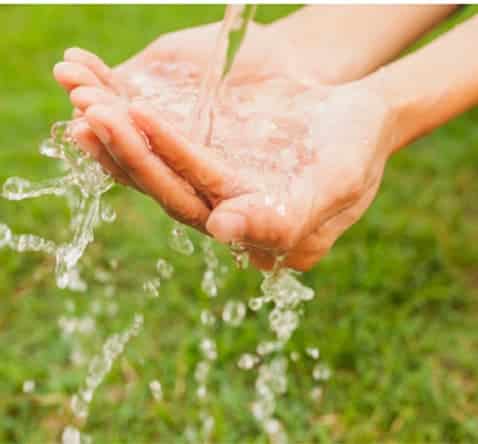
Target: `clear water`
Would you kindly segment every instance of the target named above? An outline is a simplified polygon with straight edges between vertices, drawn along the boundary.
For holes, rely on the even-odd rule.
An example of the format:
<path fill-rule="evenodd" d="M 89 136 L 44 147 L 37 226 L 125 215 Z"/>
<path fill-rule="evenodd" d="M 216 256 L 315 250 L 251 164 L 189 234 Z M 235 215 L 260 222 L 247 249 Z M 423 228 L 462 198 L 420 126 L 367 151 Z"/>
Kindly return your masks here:
<path fill-rule="evenodd" d="M 52 128 L 51 137 L 41 144 L 40 149 L 41 154 L 62 161 L 67 172 L 65 176 L 40 182 L 32 182 L 23 178 L 11 177 L 3 184 L 2 197 L 11 200 L 18 200 L 29 199 L 49 195 L 62 196 L 67 199 L 71 210 L 70 229 L 72 236 L 69 242 L 57 245 L 54 241 L 45 239 L 37 235 L 29 234 L 14 235 L 6 225 L 0 225 L 0 246 L 6 246 L 18 252 L 39 251 L 55 257 L 56 263 L 55 273 L 58 287 L 79 291 L 85 290 L 85 283 L 81 280 L 77 267 L 78 262 L 88 246 L 94 239 L 94 229 L 102 222 L 112 223 L 116 217 L 114 210 L 100 198 L 113 186 L 113 179 L 104 172 L 99 164 L 91 159 L 81 151 L 70 136 L 68 129 L 69 122 L 58 122 Z"/>
<path fill-rule="evenodd" d="M 310 153 L 307 141 L 311 136 L 312 126 L 296 118 L 296 110 L 309 106 L 303 99 L 303 86 L 297 86 L 291 95 L 289 87 L 274 79 L 263 85 L 260 93 L 249 94 L 249 85 L 229 87 L 226 81 L 234 69 L 234 61 L 254 14 L 255 6 L 232 5 L 227 7 L 211 61 L 201 79 L 195 74 L 194 68 L 183 64 L 162 64 L 152 67 L 151 76 L 141 75 L 135 80 L 143 95 L 187 130 L 193 141 L 215 151 L 236 165 L 245 165 L 247 171 L 259 172 L 264 187 L 275 184 L 278 170 L 289 176 Z M 240 356 L 236 364 L 240 370 L 256 372 L 255 398 L 250 411 L 272 444 L 288 443 L 287 430 L 275 414 L 278 399 L 287 392 L 288 367 L 303 357 L 297 352 L 286 355 L 285 346 L 300 323 L 302 305 L 314 297 L 314 291 L 299 283 L 298 274 L 281 267 L 279 258 L 275 270 L 264 274 L 261 295 L 252 298 L 246 303 L 237 299 L 227 299 L 218 317 L 207 303 L 198 317 L 203 331 L 199 346 L 201 357 L 194 371 L 198 409 L 197 428 L 191 424 L 185 430 L 186 438 L 193 444 L 210 442 L 214 428 L 210 376 L 218 357 L 214 326 L 221 322 L 234 329 L 241 326 L 249 310 L 254 312 L 267 308 L 271 338 L 260 338 L 256 348 Z M 101 223 L 113 223 L 117 213 L 101 198 L 113 185 L 113 181 L 98 164 L 80 151 L 70 136 L 67 121 L 53 125 L 51 137 L 40 146 L 41 154 L 62 161 L 67 169 L 64 176 L 36 183 L 20 178 L 10 178 L 4 183 L 2 197 L 11 200 L 29 199 L 49 195 L 65 197 L 71 209 L 71 240 L 60 244 L 33 234 L 15 234 L 5 224 L 0 224 L 0 248 L 10 248 L 18 252 L 39 251 L 54 257 L 56 262 L 55 274 L 58 287 L 78 291 L 86 291 L 87 287 L 79 272 L 78 263 L 90 243 L 94 241 L 94 229 Z M 144 319 L 139 312 L 125 331 L 113 335 L 103 344 L 101 352 L 90 360 L 85 381 L 71 401 L 71 409 L 77 421 L 64 429 L 62 444 L 86 444 L 92 440 L 79 429 L 88 417 L 90 403 L 97 389 L 129 341 L 140 332 Z M 205 267 L 201 288 L 210 301 L 218 297 L 224 271 L 216 255 L 211 238 L 204 238 L 200 247 Z M 59 321 L 59 326 L 64 335 L 72 337 L 90 334 L 96 327 L 92 316 L 80 318 L 67 313 Z M 156 264 L 157 275 L 143 283 L 143 289 L 151 299 L 160 297 L 162 281 L 173 277 L 173 267 L 162 258 Z M 310 396 L 318 400 L 322 395 L 322 383 L 330 378 L 331 370 L 319 361 L 319 350 L 309 346 L 303 355 L 316 362 L 311 376 L 317 383 Z M 183 226 L 175 222 L 169 243 L 176 252 L 189 256 L 194 253 L 195 247 Z M 248 258 L 242 245 L 231 245 L 231 252 L 239 269 L 248 268 Z M 155 378 L 149 384 L 153 398 L 159 402 L 163 396 L 162 382 Z M 97 280 L 105 285 L 105 291 L 114 296 L 114 289 L 107 274 L 97 271 Z M 78 342 L 72 352 L 72 362 L 83 363 L 86 357 Z M 277 96 L 277 90 L 290 95 L 290 100 L 279 107 L 269 98 Z M 279 155 L 270 156 L 268 150 L 252 149 L 271 139 L 275 140 L 273 148 Z M 267 204 L 275 206 L 281 215 L 287 210 L 279 200 L 271 196 Z M 25 381 L 24 392 L 34 391 L 34 381 Z M 118 307 L 111 301 L 107 309 L 113 317 Z M 226 100 L 233 111 L 225 113 L 223 104 Z M 290 138 L 290 127 L 295 128 L 297 138 Z M 241 140 L 233 139 L 230 134 L 241 134 Z M 277 115 L 269 115 L 272 108 Z M 283 187 L 283 180 L 276 187 Z"/>

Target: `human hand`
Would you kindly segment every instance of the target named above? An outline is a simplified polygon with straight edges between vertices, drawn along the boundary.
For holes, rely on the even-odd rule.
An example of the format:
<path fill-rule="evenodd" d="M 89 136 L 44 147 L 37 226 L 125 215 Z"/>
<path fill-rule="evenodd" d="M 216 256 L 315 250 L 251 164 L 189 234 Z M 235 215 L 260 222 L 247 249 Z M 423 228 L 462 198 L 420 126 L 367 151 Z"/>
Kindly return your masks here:
<path fill-rule="evenodd" d="M 157 91 L 166 76 L 160 68 L 167 68 L 169 64 L 159 63 L 159 49 L 151 49 L 121 67 L 122 73 L 118 78 L 111 69 L 109 79 L 105 74 L 108 69 L 96 56 L 77 50 L 67 52 L 67 58 L 81 61 L 82 68 L 91 67 L 96 80 L 92 76 L 79 87 L 72 82 L 72 101 L 87 117 L 81 124 L 82 132 L 76 130 L 76 138 L 85 146 L 85 132 L 97 140 L 104 157 L 96 156 L 110 172 L 120 171 L 127 181 L 158 200 L 172 216 L 201 230 L 210 232 L 222 241 L 238 241 L 248 245 L 253 263 L 262 268 L 271 268 L 276 253 L 287 254 L 285 265 L 299 269 L 309 268 L 326 253 L 337 237 L 367 208 L 378 187 L 378 179 L 362 199 L 359 190 L 352 193 L 359 202 L 349 203 L 345 191 L 348 179 L 353 182 L 353 175 L 348 175 L 342 186 L 334 183 L 331 177 L 341 178 L 342 166 L 331 154 L 345 153 L 333 149 L 335 142 L 326 128 L 335 120 L 347 119 L 347 114 L 341 117 L 339 111 L 323 113 L 319 116 L 309 109 L 308 116 L 298 114 L 290 121 L 280 116 L 287 110 L 289 97 L 302 95 L 314 109 L 331 89 L 316 83 L 312 92 L 304 94 L 305 82 L 282 68 L 272 69 L 267 73 L 254 71 L 256 52 L 249 58 L 243 55 L 236 66 L 230 82 L 242 92 L 223 103 L 219 116 L 232 115 L 239 102 L 252 101 L 256 114 L 250 121 L 256 121 L 258 110 L 263 123 L 276 119 L 282 127 L 279 144 L 286 145 L 305 136 L 302 119 L 313 121 L 318 135 L 321 127 L 330 141 L 323 145 L 324 152 L 329 149 L 331 168 L 319 183 L 317 177 L 327 164 L 316 156 L 309 156 L 300 145 L 291 150 L 301 164 L 302 172 L 291 180 L 284 170 L 278 174 L 271 168 L 260 171 L 246 166 L 244 152 L 233 160 L 225 158 L 193 158 L 187 166 L 176 150 L 187 152 L 188 138 L 187 118 L 192 108 L 175 112 L 169 106 L 160 106 L 161 112 L 155 109 L 154 96 L 149 103 L 138 103 L 133 106 L 132 115 L 140 131 L 133 126 L 126 111 L 128 101 L 136 95 L 149 95 L 142 88 Z M 278 141 L 263 143 L 239 124 L 222 141 L 230 152 L 253 148 L 256 157 L 261 153 L 261 162 L 273 161 Z M 234 224 L 224 222 L 226 209 L 253 217 L 242 234 L 227 232 Z M 181 76 L 173 73 L 174 86 L 184 91 L 188 85 L 198 86 L 200 69 L 196 72 L 194 66 L 183 71 Z M 315 203 L 317 190 L 321 185 L 323 189 L 337 188 L 336 198 L 324 199 L 322 206 Z M 161 146 L 149 133 L 154 130 L 163 131 L 168 121 L 172 128 Z M 71 66 L 70 80 L 77 76 L 80 69 Z M 340 217 L 334 215 L 332 208 L 338 211 L 350 206 Z M 194 98 L 186 95 L 182 101 L 193 104 Z M 358 118 L 349 109 L 348 117 L 352 122 Z M 362 156 L 361 162 L 366 164 L 375 160 Z M 258 174 L 264 176 L 259 190 L 257 182 Z M 343 96 L 338 89 L 330 98 Z M 142 136 L 141 131 L 147 135 L 151 148 Z M 140 116 L 149 107 L 150 115 Z M 149 117 L 150 131 L 143 127 L 148 121 Z M 357 164 L 358 172 L 366 165 Z M 211 47 L 211 40 L 204 47 Z M 177 64 L 182 70 L 186 65 Z M 124 79 L 121 87 L 118 79 Z M 343 132 L 337 128 L 337 136 Z"/>
<path fill-rule="evenodd" d="M 103 144 L 83 116 L 85 110 L 93 104 L 101 104 L 113 107 L 130 138 L 119 137 L 126 149 L 126 143 L 135 143 L 144 147 L 145 141 L 140 138 L 140 134 L 134 132 L 125 114 L 129 101 L 136 96 L 147 96 L 160 90 L 162 97 L 170 88 L 183 94 L 182 103 L 194 103 L 202 72 L 206 69 L 220 24 L 214 24 L 168 34 L 160 38 L 136 56 L 112 70 L 96 55 L 77 48 L 68 49 L 65 53 L 65 61 L 56 65 L 54 71 L 55 78 L 70 94 L 77 119 L 72 126 L 72 134 L 81 147 L 102 164 L 120 183 L 134 187 L 156 198 L 173 217 L 203 230 L 208 211 L 207 205 L 185 181 L 158 158 L 149 157 L 148 167 L 157 169 L 155 176 L 142 174 L 142 167 L 134 174 L 121 168 L 108 147 Z M 236 83 L 286 73 L 285 60 L 290 64 L 292 59 L 277 57 L 278 51 L 272 58 L 271 43 L 278 44 L 277 36 L 273 36 L 267 27 L 252 23 L 237 58 L 231 81 Z M 171 115 L 172 121 L 184 120 L 186 115 L 182 112 Z M 146 183 L 144 177 L 150 178 Z"/>
<path fill-rule="evenodd" d="M 189 142 L 187 129 L 167 119 L 153 102 L 145 100 L 132 104 L 128 112 L 135 124 L 148 138 L 152 151 L 193 187 L 211 210 L 205 225 L 208 232 L 222 242 L 240 242 L 251 252 L 251 260 L 260 268 L 271 268 L 277 255 L 285 255 L 285 266 L 302 270 L 310 268 L 329 250 L 337 238 L 365 212 L 377 192 L 392 141 L 394 122 L 390 111 L 378 95 L 363 88 L 359 82 L 325 91 L 321 88 L 292 94 L 298 108 L 287 116 L 283 91 L 274 84 L 270 90 L 262 83 L 246 86 L 252 97 L 274 98 L 275 107 L 259 105 L 260 113 L 255 113 L 243 122 L 227 119 L 227 109 L 217 115 L 217 125 L 228 130 L 215 138 L 223 143 L 207 147 Z M 120 118 L 109 106 L 97 105 L 87 109 L 86 116 L 91 126 L 99 131 L 124 169 L 128 172 L 131 163 L 151 153 L 147 148 L 129 144 L 126 152 L 113 141 L 119 140 L 127 120 Z M 265 137 L 251 122 L 273 122 L 277 129 Z M 307 121 L 312 132 L 306 132 Z M 146 175 L 155 173 L 153 167 Z"/>
<path fill-rule="evenodd" d="M 108 107 L 108 103 L 88 108 L 86 116 L 91 126 L 96 126 L 95 133 L 107 142 L 109 152 L 117 156 L 114 160 L 130 174 L 136 172 L 143 179 L 155 173 L 146 160 L 158 157 L 144 152 L 150 148 L 162 154 L 171 171 L 178 172 L 194 186 L 196 197 L 206 205 L 206 217 L 200 225 L 201 230 L 207 218 L 207 229 L 219 239 L 248 242 L 254 262 L 263 268 L 271 265 L 273 253 L 282 252 L 287 255 L 286 265 L 300 269 L 308 268 L 326 251 L 338 235 L 358 218 L 372 201 L 380 182 L 385 162 L 391 152 L 470 106 L 475 97 L 461 94 L 463 89 L 472 89 L 474 83 L 467 77 L 470 70 L 461 70 L 457 64 L 443 69 L 443 75 L 431 85 L 427 76 L 430 59 L 443 59 L 441 52 L 455 54 L 449 47 L 461 54 L 464 50 L 463 43 L 469 41 L 467 33 L 474 33 L 472 23 L 437 45 L 432 45 L 417 57 L 408 57 L 392 66 L 385 75 L 371 76 L 376 94 L 366 87 L 367 81 L 316 92 L 316 104 L 327 95 L 324 101 L 327 111 L 318 122 L 315 130 L 316 158 L 305 156 L 306 162 L 299 162 L 299 174 L 286 175 L 286 193 L 278 193 L 281 172 L 263 171 L 267 180 L 260 182 L 259 190 L 247 185 L 246 165 L 238 163 L 227 166 L 228 160 L 217 156 L 218 152 L 199 149 L 188 140 L 189 132 L 185 131 L 177 110 L 169 112 L 158 103 L 135 103 L 130 112 L 137 125 L 145 131 L 155 143 L 142 139 L 142 147 L 119 143 L 122 133 L 109 117 L 119 107 Z M 237 203 L 241 196 L 246 196 L 246 225 L 222 222 L 218 219 L 225 204 Z M 305 218 L 293 223 L 277 223 L 277 217 L 270 213 L 272 206 L 281 217 L 298 201 L 307 206 Z M 285 88 L 287 93 L 300 94 L 296 79 L 289 73 L 283 80 L 291 80 L 292 89 Z M 215 186 L 220 188 L 224 183 L 238 186 L 229 193 L 214 193 Z M 285 95 L 272 93 L 269 109 L 280 108 L 280 97 Z M 262 236 L 254 232 L 254 221 L 260 219 L 260 214 L 272 217 L 263 217 Z M 410 70 L 420 79 L 421 87 L 409 86 Z M 248 199 L 262 194 L 264 205 L 249 205 Z M 437 102 L 439 106 L 433 121 L 426 117 Z M 328 192 L 312 196 L 309 190 L 316 186 Z M 289 128 L 293 141 L 301 140 L 293 126 Z M 454 76 L 464 81 L 451 83 L 442 80 Z M 236 147 L 245 133 L 236 131 Z M 449 96 L 463 99 L 449 102 L 440 98 Z M 125 113 L 122 120 L 114 119 L 118 123 L 130 124 Z M 443 90 L 443 84 L 448 85 L 447 95 L 435 93 Z M 260 86 L 261 80 L 252 75 L 253 83 Z M 248 177 L 257 183 L 256 171 Z M 176 163 L 168 161 L 168 156 L 181 160 Z M 230 113 L 226 106 L 219 115 Z M 154 196 L 153 188 L 144 191 Z M 293 215 L 302 215 L 300 207 Z M 164 146 L 157 146 L 157 140 L 164 142 Z M 200 191 L 207 185 L 210 192 Z M 92 105 L 103 101 L 91 100 Z M 267 190 L 275 190 L 275 194 L 269 194 Z M 164 181 L 158 180 L 158 189 Z M 388 80 L 382 85 L 382 77 Z M 308 116 L 315 115 L 309 109 Z M 242 168 L 241 174 L 233 175 Z M 385 105 L 384 96 L 390 105 Z M 253 139 L 245 139 L 249 144 Z"/>

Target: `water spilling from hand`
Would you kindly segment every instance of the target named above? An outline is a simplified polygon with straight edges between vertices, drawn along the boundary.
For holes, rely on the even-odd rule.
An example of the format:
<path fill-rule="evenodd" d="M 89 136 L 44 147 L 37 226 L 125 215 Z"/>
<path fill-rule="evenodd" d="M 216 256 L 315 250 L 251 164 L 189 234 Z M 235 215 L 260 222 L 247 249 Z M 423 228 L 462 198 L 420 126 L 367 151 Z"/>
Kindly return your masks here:
<path fill-rule="evenodd" d="M 2 196 L 10 200 L 18 200 L 29 199 L 48 195 L 63 196 L 67 198 L 71 211 L 71 220 L 70 225 L 72 236 L 70 241 L 59 245 L 54 242 L 32 234 L 13 235 L 7 226 L 0 227 L 0 236 L 3 232 L 3 243 L 0 237 L 0 246 L 7 246 L 18 252 L 33 251 L 39 251 L 55 257 L 56 263 L 55 275 L 58 287 L 76 290 L 83 288 L 76 267 L 87 246 L 94 240 L 94 230 L 101 221 L 112 222 L 115 218 L 114 210 L 101 200 L 103 194 L 107 192 L 113 185 L 113 179 L 102 170 L 101 166 L 80 150 L 70 135 L 69 122 L 58 122 L 52 128 L 51 138 L 42 143 L 40 150 L 42 154 L 62 161 L 67 173 L 62 177 L 35 183 L 18 177 L 9 178 L 3 185 Z"/>
<path fill-rule="evenodd" d="M 303 85 L 288 83 L 276 78 L 263 81 L 259 90 L 249 83 L 241 84 L 227 83 L 234 70 L 234 63 L 255 10 L 254 6 L 227 6 L 211 60 L 201 80 L 193 75 L 194 68 L 187 65 L 166 63 L 153 67 L 151 74 L 137 78 L 136 82 L 142 94 L 189 135 L 192 141 L 222 156 L 242 173 L 253 171 L 256 180 L 260 180 L 265 189 L 275 185 L 278 191 L 282 190 L 285 182 L 276 182 L 277 170 L 288 176 L 294 173 L 310 156 L 311 123 L 297 117 L 299 109 L 304 110 Z M 70 135 L 68 121 L 53 125 L 51 137 L 40 146 L 41 154 L 62 161 L 67 169 L 64 176 L 36 183 L 20 178 L 10 178 L 4 183 L 2 196 L 10 200 L 30 199 L 48 195 L 64 197 L 68 201 L 71 211 L 71 240 L 60 244 L 33 234 L 14 234 L 7 225 L 0 224 L 0 248 L 10 248 L 18 252 L 39 251 L 54 257 L 56 262 L 55 274 L 58 287 L 86 291 L 86 284 L 80 277 L 78 264 L 87 247 L 94 239 L 94 230 L 101 222 L 112 223 L 116 218 L 116 212 L 101 198 L 114 184 L 97 163 L 81 152 Z M 296 274 L 280 267 L 280 260 L 272 272 L 263 274 L 262 294 L 247 301 L 251 312 L 270 307 L 268 318 L 272 338 L 259 340 L 256 349 L 241 355 L 236 363 L 239 369 L 256 372 L 255 397 L 251 411 L 272 444 L 285 444 L 288 438 L 285 427 L 275 414 L 278 398 L 286 394 L 289 364 L 299 360 L 299 354 L 285 355 L 285 345 L 299 325 L 302 304 L 314 298 L 314 292 L 300 283 Z M 209 442 L 214 429 L 210 380 L 219 352 L 213 330 L 221 319 L 227 327 L 239 328 L 247 316 L 246 303 L 236 299 L 228 299 L 218 317 L 208 305 L 199 313 L 203 332 L 199 347 L 201 357 L 194 371 L 199 427 L 186 429 L 186 437 L 195 444 Z M 99 354 L 90 361 L 85 382 L 72 399 L 71 408 L 77 420 L 83 421 L 88 417 L 89 405 L 95 392 L 130 339 L 138 333 L 143 323 L 142 314 L 136 314 L 130 328 L 108 338 Z M 201 246 L 205 267 L 201 288 L 209 299 L 219 295 L 221 268 L 211 240 L 206 237 Z M 162 281 L 173 276 L 173 267 L 161 258 L 156 265 L 158 275 L 143 283 L 143 288 L 150 298 L 160 297 Z M 196 248 L 181 224 L 175 222 L 169 244 L 176 252 L 190 256 Z M 318 399 L 322 394 L 321 383 L 330 377 L 330 368 L 317 361 L 312 376 L 318 382 L 311 396 Z M 62 444 L 77 444 L 89 442 L 89 438 L 72 424 L 63 431 Z M 60 327 L 71 335 L 84 326 L 81 319 L 64 316 L 60 321 Z M 231 245 L 231 251 L 239 268 L 246 268 L 248 263 L 247 253 L 242 245 Z M 154 399 L 159 402 L 164 397 L 160 380 L 152 380 L 149 385 Z M 319 359 L 319 350 L 312 347 L 305 354 L 315 361 Z M 277 103 L 270 100 L 279 93 L 291 99 Z M 280 200 L 270 203 L 276 206 L 279 214 L 287 210 Z M 233 134 L 241 134 L 238 140 Z"/>

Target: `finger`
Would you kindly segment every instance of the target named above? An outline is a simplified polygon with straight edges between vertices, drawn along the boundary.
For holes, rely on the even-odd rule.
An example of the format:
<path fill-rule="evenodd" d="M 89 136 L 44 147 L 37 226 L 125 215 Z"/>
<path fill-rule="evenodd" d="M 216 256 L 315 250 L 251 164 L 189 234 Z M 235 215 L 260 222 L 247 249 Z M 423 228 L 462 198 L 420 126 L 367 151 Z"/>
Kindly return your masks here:
<path fill-rule="evenodd" d="M 304 240 L 305 248 L 300 244 L 291 252 L 287 256 L 284 262 L 284 266 L 300 271 L 304 272 L 309 270 L 329 252 L 333 245 L 336 239 L 334 239 L 314 233 Z"/>
<path fill-rule="evenodd" d="M 68 62 L 60 62 L 55 65 L 53 71 L 54 77 L 61 86 L 69 92 L 73 89 L 79 86 L 95 86 L 100 87 L 102 84 L 92 71 L 81 64 Z"/>
<path fill-rule="evenodd" d="M 80 118 L 83 116 L 83 112 L 80 110 L 76 108 L 74 108 L 72 113 L 72 117 L 75 119 Z"/>
<path fill-rule="evenodd" d="M 101 164 L 103 168 L 107 171 L 121 184 L 137 188 L 136 185 L 120 167 L 116 163 L 110 155 L 99 139 L 98 139 L 85 120 L 80 120 L 72 122 L 71 131 L 72 136 L 81 149 Z"/>
<path fill-rule="evenodd" d="M 306 271 L 313 267 L 316 263 L 326 256 L 337 240 L 342 234 L 359 220 L 371 204 L 377 192 L 380 182 L 380 175 L 372 184 L 359 200 L 355 204 L 348 207 L 323 224 L 313 233 L 297 245 L 293 251 L 289 253 L 285 262 L 286 266 L 302 271 Z"/>
<path fill-rule="evenodd" d="M 89 68 L 94 73 L 104 86 L 116 93 L 116 94 L 123 95 L 124 91 L 123 90 L 122 84 L 116 77 L 113 70 L 99 57 L 93 53 L 80 48 L 70 48 L 65 51 L 64 56 L 65 61 L 79 63 Z"/>
<path fill-rule="evenodd" d="M 165 160 L 167 164 L 190 183 L 198 190 L 203 193 L 214 202 L 218 201 L 222 196 L 237 192 L 237 186 L 236 175 L 214 157 L 210 151 L 201 146 L 190 143 L 180 131 L 165 121 L 162 115 L 150 105 L 144 102 L 136 102 L 129 107 L 129 114 L 135 123 L 147 136 L 155 153 Z"/>
<path fill-rule="evenodd" d="M 97 104 L 102 104 L 121 103 L 120 99 L 113 93 L 103 88 L 87 86 L 81 86 L 74 89 L 70 92 L 70 99 L 73 105 L 82 111 L 84 111 L 90 106 Z"/>
<path fill-rule="evenodd" d="M 250 249 L 249 257 L 250 261 L 257 269 L 265 271 L 269 271 L 273 269 L 276 260 L 275 256 L 265 251 L 255 248 Z"/>
<path fill-rule="evenodd" d="M 157 156 L 149 149 L 143 137 L 131 123 L 126 112 L 122 112 L 102 105 L 97 105 L 87 109 L 86 116 L 89 124 L 108 149 L 110 153 L 134 181 L 145 191 L 161 203 L 166 210 L 174 217 L 195 227 L 202 229 L 209 213 L 209 209 L 197 195 L 192 187 L 175 173 Z"/>
<path fill-rule="evenodd" d="M 268 250 L 276 254 L 290 250 L 298 241 L 302 229 L 304 216 L 301 208 L 294 209 L 287 202 L 283 202 L 261 193 L 250 193 L 223 201 L 212 211 L 206 226 L 208 232 L 221 242 L 227 243 L 236 242 Z M 306 198 L 302 202 L 306 207 Z"/>

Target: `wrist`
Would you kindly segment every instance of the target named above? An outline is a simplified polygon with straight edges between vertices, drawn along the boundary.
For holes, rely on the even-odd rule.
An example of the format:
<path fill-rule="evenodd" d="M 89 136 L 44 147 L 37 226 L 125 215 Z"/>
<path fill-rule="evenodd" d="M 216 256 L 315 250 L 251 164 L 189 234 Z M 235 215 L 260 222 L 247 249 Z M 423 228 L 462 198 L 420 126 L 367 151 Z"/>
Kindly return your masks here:
<path fill-rule="evenodd" d="M 334 86 L 359 79 L 369 71 L 366 57 L 354 48 L 350 43 L 333 42 L 329 40 L 337 34 L 331 32 L 328 38 L 317 39 L 315 35 L 315 24 L 312 29 L 309 23 L 297 15 L 306 13 L 306 7 L 295 14 L 267 25 L 267 31 L 276 48 L 280 48 L 291 64 L 295 64 L 295 70 L 303 72 L 314 81 L 324 85 Z"/>
<path fill-rule="evenodd" d="M 429 107 L 427 97 L 414 87 L 410 88 L 410 82 L 403 80 L 395 74 L 394 69 L 384 68 L 360 81 L 364 88 L 372 91 L 380 97 L 386 109 L 387 119 L 389 123 L 391 136 L 386 149 L 386 155 L 390 156 L 422 134 L 427 132 L 427 122 L 423 120 L 423 110 Z"/>

